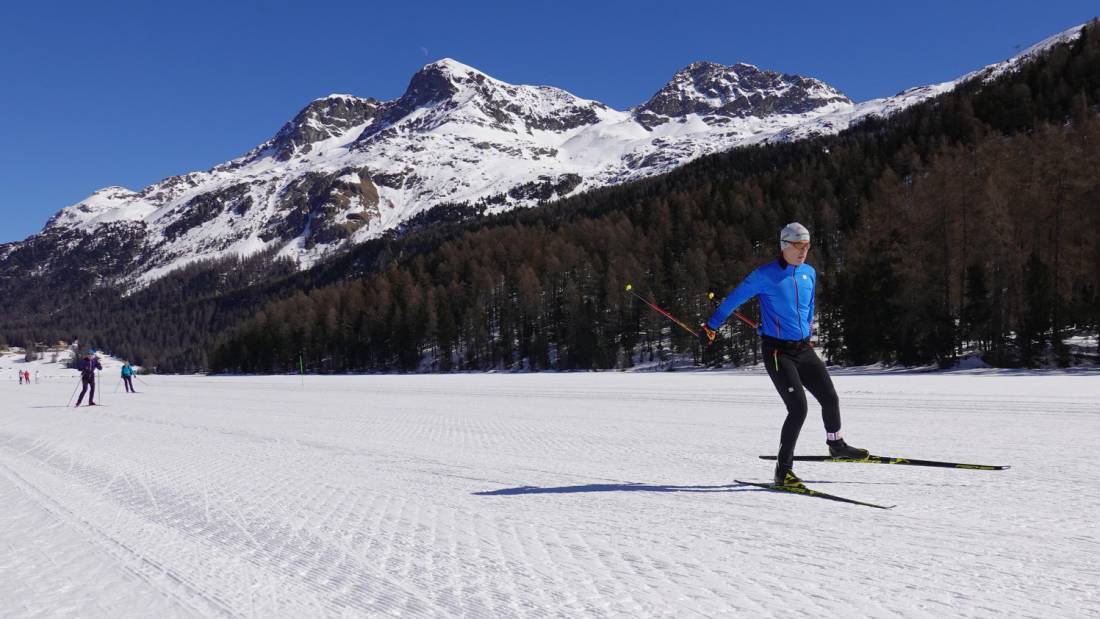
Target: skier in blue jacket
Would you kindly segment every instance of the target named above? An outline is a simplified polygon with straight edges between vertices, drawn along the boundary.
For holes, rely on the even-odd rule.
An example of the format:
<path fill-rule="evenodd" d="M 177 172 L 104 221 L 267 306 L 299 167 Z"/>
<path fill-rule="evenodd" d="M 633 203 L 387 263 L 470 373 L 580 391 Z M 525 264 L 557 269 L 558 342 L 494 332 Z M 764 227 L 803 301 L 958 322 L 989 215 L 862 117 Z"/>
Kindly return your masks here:
<path fill-rule="evenodd" d="M 809 390 L 822 407 L 822 414 L 830 456 L 860 459 L 868 457 L 868 451 L 847 445 L 841 435 L 839 400 L 824 363 L 811 346 L 816 285 L 816 270 L 805 262 L 810 246 L 810 232 L 800 223 L 792 222 L 780 231 L 780 258 L 756 268 L 726 297 L 699 331 L 705 347 L 713 342 L 720 327 L 739 306 L 754 297 L 759 299 L 761 314 L 760 334 L 767 372 L 787 409 L 787 416 L 783 425 L 774 482 L 781 485 L 801 485 L 802 481 L 792 471 L 795 445 L 807 413 L 805 390 Z"/>
<path fill-rule="evenodd" d="M 134 375 L 133 367 L 127 361 L 121 369 L 121 377 L 127 393 L 136 393 L 133 386 L 132 378 Z"/>

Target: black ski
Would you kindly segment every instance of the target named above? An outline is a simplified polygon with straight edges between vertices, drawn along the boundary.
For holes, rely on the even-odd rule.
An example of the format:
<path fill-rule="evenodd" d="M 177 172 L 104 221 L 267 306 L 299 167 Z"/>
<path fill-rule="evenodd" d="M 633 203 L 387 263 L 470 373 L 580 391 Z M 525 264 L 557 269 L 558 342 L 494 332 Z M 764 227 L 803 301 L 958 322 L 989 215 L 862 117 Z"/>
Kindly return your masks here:
<path fill-rule="evenodd" d="M 896 506 L 886 506 L 855 500 L 826 493 L 811 489 L 804 486 L 789 486 L 749 482 L 738 480 L 734 480 L 736 483 L 754 486 L 769 490 L 792 493 L 826 499 L 834 501 L 883 509 L 890 509 Z"/>
<path fill-rule="evenodd" d="M 961 463 L 913 459 L 897 457 L 888 457 L 871 455 L 864 459 L 842 458 L 827 456 L 794 456 L 795 461 L 834 462 L 877 464 L 892 464 L 931 467 L 985 470 L 1005 470 L 1011 468 L 1010 466 L 969 464 Z M 777 456 L 763 456 L 759 458 L 766 460 L 776 460 Z"/>

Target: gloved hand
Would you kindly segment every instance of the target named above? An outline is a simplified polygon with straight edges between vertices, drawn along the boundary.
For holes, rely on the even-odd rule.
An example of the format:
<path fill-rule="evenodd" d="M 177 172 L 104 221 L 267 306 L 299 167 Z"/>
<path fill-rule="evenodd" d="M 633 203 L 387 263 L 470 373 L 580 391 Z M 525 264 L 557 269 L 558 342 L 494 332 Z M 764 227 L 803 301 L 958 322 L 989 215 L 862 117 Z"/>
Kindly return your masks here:
<path fill-rule="evenodd" d="M 699 326 L 698 334 L 698 338 L 703 348 L 706 348 L 713 344 L 718 334 L 717 330 L 711 329 L 705 322 Z"/>

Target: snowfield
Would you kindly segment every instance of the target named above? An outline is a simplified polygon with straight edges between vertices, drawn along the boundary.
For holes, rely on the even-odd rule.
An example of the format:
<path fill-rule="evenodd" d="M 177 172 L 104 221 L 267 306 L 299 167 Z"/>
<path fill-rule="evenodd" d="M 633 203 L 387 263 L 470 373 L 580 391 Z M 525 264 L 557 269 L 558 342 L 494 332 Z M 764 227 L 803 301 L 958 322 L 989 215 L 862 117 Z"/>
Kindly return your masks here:
<path fill-rule="evenodd" d="M 762 370 L 712 372 L 300 377 L 140 377 L 137 394 L 115 393 L 117 365 L 103 374 L 99 407 L 66 408 L 76 372 L 54 368 L 37 384 L 18 386 L 10 368 L 27 366 L 10 355 L 0 360 L 0 604 L 3 617 L 375 617 L 738 616 L 1079 617 L 1100 615 L 1100 529 L 1096 455 L 1100 446 L 1100 377 L 1095 373 L 834 373 L 849 441 L 879 454 L 1013 466 L 1005 472 L 826 463 L 795 466 L 811 488 L 898 507 L 885 511 L 738 485 L 732 480 L 766 481 L 773 467 L 756 456 L 774 453 L 784 412 Z M 812 404 L 798 453 L 825 453 L 820 417 Z"/>

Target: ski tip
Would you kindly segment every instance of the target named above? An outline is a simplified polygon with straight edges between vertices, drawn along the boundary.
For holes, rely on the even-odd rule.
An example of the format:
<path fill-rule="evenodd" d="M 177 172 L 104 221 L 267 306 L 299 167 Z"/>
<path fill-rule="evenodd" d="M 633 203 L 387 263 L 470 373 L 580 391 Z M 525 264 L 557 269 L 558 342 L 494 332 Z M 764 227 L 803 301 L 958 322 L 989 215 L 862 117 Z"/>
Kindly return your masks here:
<path fill-rule="evenodd" d="M 765 460 L 776 460 L 778 456 L 770 455 L 760 455 L 759 458 Z"/>

